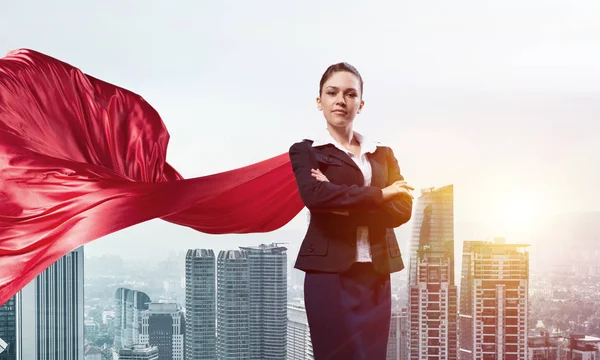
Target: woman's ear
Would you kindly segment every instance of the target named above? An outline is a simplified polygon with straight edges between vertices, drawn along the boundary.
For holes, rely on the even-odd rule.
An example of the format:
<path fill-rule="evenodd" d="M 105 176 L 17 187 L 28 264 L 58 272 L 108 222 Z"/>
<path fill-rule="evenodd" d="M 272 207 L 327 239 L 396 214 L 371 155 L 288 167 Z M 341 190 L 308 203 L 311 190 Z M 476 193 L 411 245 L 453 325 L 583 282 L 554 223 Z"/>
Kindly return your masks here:
<path fill-rule="evenodd" d="M 365 102 L 361 100 L 361 104 L 360 104 L 358 109 L 357 114 L 360 114 L 361 111 L 365 103 L 363 103 Z"/>

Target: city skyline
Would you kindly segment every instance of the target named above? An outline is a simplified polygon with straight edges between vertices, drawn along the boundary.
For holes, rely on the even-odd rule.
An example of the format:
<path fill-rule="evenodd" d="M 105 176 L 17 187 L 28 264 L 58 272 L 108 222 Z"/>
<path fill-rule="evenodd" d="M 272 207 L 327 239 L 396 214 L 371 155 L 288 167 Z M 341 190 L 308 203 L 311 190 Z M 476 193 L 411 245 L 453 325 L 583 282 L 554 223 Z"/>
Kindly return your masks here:
<path fill-rule="evenodd" d="M 440 253 L 447 254 L 448 250 L 444 244 L 452 241 L 452 232 L 444 234 L 444 229 L 451 229 L 447 222 L 440 218 L 440 214 L 444 219 L 451 219 L 452 199 L 452 186 L 445 186 L 439 189 L 431 189 L 422 196 L 426 200 L 420 199 L 417 200 L 416 212 L 422 212 L 424 216 L 418 216 L 414 219 L 421 224 L 413 225 L 414 238 L 419 241 L 419 253 L 423 260 L 419 262 L 421 270 L 418 276 L 426 276 L 428 280 L 421 282 L 429 289 L 429 293 L 424 292 L 423 295 L 427 295 L 426 303 L 435 305 L 427 310 L 430 315 L 435 311 L 447 309 L 449 314 L 454 312 L 458 313 L 456 306 L 451 304 L 450 298 L 457 295 L 446 292 L 447 295 L 437 294 L 434 288 L 436 285 L 442 289 L 449 289 L 449 282 L 450 266 L 446 266 L 446 272 L 444 272 L 444 267 L 442 263 L 436 261 L 443 258 L 437 255 Z M 510 321 L 515 319 L 515 314 L 519 314 L 524 303 L 528 298 L 530 290 L 528 286 L 528 275 L 526 275 L 526 281 L 524 289 L 520 289 L 523 285 L 522 280 L 519 286 L 519 292 L 514 296 L 515 289 L 505 281 L 518 274 L 513 271 L 516 269 L 529 271 L 529 262 L 527 261 L 521 265 L 516 265 L 520 260 L 516 258 L 514 260 L 507 260 L 507 254 L 500 252 L 491 260 L 486 260 L 485 255 L 487 251 L 480 251 L 484 255 L 477 258 L 472 255 L 477 253 L 470 250 L 463 253 L 463 257 L 469 257 L 466 263 L 462 263 L 462 270 L 456 274 L 463 274 L 463 279 L 467 273 L 473 273 L 473 278 L 471 283 L 484 280 L 479 286 L 483 286 L 484 290 L 483 307 L 483 327 L 491 325 L 489 318 L 490 314 L 489 305 L 490 301 L 496 301 L 502 311 L 497 314 L 502 317 L 506 312 L 506 324 L 510 327 L 514 327 L 515 323 Z M 295 304 L 298 298 L 294 294 L 294 290 L 288 287 L 288 294 L 284 301 L 287 301 L 288 312 L 287 327 L 288 331 L 287 340 L 287 351 L 294 350 L 288 354 L 288 359 L 295 359 L 303 353 L 310 354 L 310 342 L 306 342 L 307 330 L 302 319 L 295 315 L 290 315 L 290 304 Z M 534 304 L 533 309 L 537 312 L 533 319 L 537 319 L 538 325 L 532 326 L 528 315 L 519 315 L 518 321 L 519 351 L 529 351 L 529 353 L 542 354 L 537 356 L 542 356 L 551 349 L 539 348 L 540 336 L 544 336 L 545 327 L 539 325 L 540 308 L 538 299 Z M 402 329 L 406 327 L 410 323 L 407 316 L 401 317 L 397 321 L 391 322 L 396 325 L 390 328 L 390 341 L 393 341 L 388 348 L 389 359 L 396 359 L 394 354 L 399 354 L 406 353 L 402 346 L 406 344 L 405 339 L 397 338 L 399 334 L 406 334 Z M 243 261 L 230 269 L 234 270 L 235 266 L 249 269 L 248 262 L 248 250 L 254 250 L 266 249 L 269 247 L 261 244 L 260 246 L 242 247 L 242 250 L 235 250 L 221 253 L 221 258 L 237 259 Z M 594 347 L 600 343 L 600 339 L 594 336 L 586 335 L 577 339 L 579 345 L 573 351 L 589 352 L 589 346 Z M 438 330 L 433 329 L 430 324 L 428 329 L 425 329 L 430 341 L 435 339 L 437 333 L 446 337 L 446 341 L 457 341 L 456 337 L 450 336 L 452 327 L 443 327 Z M 242 298 L 238 297 L 237 303 L 238 307 L 237 312 L 232 313 L 240 314 L 245 312 L 244 319 L 250 319 L 250 313 L 255 311 L 250 311 L 250 297 Z M 552 338 L 559 342 L 551 348 L 558 353 L 564 353 L 569 351 L 567 344 L 568 339 L 553 333 Z M 546 285 L 537 278 L 534 282 L 531 288 L 533 294 L 545 294 L 548 290 L 543 289 Z M 241 291 L 238 296 L 244 293 L 250 293 L 249 287 L 244 288 L 239 286 L 239 279 L 235 277 L 229 277 L 231 289 L 236 288 Z M 497 294 L 496 300 L 488 294 L 485 293 L 485 289 L 489 288 L 490 281 L 495 282 L 494 286 L 501 289 Z M 508 354 L 514 354 L 515 345 L 513 340 L 506 338 L 506 347 Z M 514 247 L 523 247 L 523 244 L 508 244 L 504 245 L 505 240 L 493 239 L 496 243 L 501 244 L 507 249 L 511 249 Z M 171 287 L 170 272 L 165 274 L 164 282 L 165 290 Z M 495 275 L 489 272 L 488 265 L 499 266 L 499 270 Z M 254 280 L 249 282 L 256 284 L 261 284 L 259 288 L 262 289 L 262 281 L 259 281 L 260 273 L 256 273 Z M 249 281 L 251 270 L 246 273 L 234 272 L 235 276 L 246 274 L 247 280 L 242 279 L 242 283 Z M 181 269 L 177 270 L 177 278 L 182 278 L 186 273 L 183 266 Z M 183 264 L 187 262 L 185 256 L 179 256 L 173 260 Z M 586 268 L 578 266 L 584 264 L 579 264 L 574 270 L 585 274 Z M 524 348 L 524 342 L 529 343 L 538 344 L 537 347 Z M 445 359 L 444 353 L 450 355 L 449 353 L 440 351 L 438 354 L 440 355 L 439 359 Z M 480 264 L 475 266 L 475 269 L 481 269 L 474 272 L 471 270 L 464 270 L 473 268 L 471 264 Z M 549 321 L 548 323 L 550 331 L 557 331 Z M 458 350 L 456 347 L 448 346 L 448 350 L 451 352 Z M 462 284 L 463 288 L 468 288 L 472 285 L 469 282 Z M 461 317 L 470 316 L 467 312 L 461 310 Z M 489 355 L 490 344 L 486 342 L 484 345 Z M 472 244 L 478 242 L 472 240 L 463 242 L 463 244 Z M 428 346 L 426 354 L 431 354 L 432 347 Z M 281 265 L 282 270 L 286 269 L 285 260 Z M 438 297 L 441 300 L 445 295 L 447 300 L 437 302 Z M 478 243 L 487 244 L 492 244 L 488 241 L 480 241 Z M 246 346 L 247 354 L 250 355 L 250 346 Z M 501 306 L 501 301 L 506 301 L 505 308 Z M 462 326 L 463 331 L 468 331 L 468 326 Z M 489 331 L 484 329 L 484 340 Z M 300 303 L 295 311 L 303 309 Z M 199 249 L 192 252 L 188 251 L 188 254 L 198 253 Z M 433 318 L 426 318 L 429 325 Z M 208 254 L 208 250 L 203 250 L 199 253 L 204 253 Z M 234 352 L 237 345 L 232 343 Z M 250 329 L 249 325 L 241 327 L 243 328 Z M 515 310 L 515 304 L 518 304 L 518 310 Z M 489 261 L 490 264 L 484 263 L 480 261 Z M 498 282 L 496 278 L 505 279 Z M 239 325 L 239 321 L 236 320 L 233 322 Z M 527 340 L 524 339 L 524 334 L 527 334 Z M 506 290 L 502 290 L 502 285 L 506 287 Z M 600 334 L 600 333 L 595 331 L 591 334 Z M 507 335 L 513 337 L 514 332 Z M 476 307 L 477 311 L 481 311 L 481 308 Z M 238 300 L 245 301 L 245 305 Z M 201 305 L 208 305 L 206 301 Z M 452 321 L 450 315 L 447 320 Z M 490 275 L 492 275 L 492 278 L 485 278 Z M 571 334 L 576 337 L 576 332 Z M 252 339 L 248 334 L 247 339 Z M 427 209 L 433 209 L 430 213 Z M 148 280 L 142 277 L 140 280 Z M 526 304 L 524 309 L 529 308 Z M 182 290 L 185 286 L 181 284 Z M 437 241 L 441 246 L 436 245 Z M 503 329 L 503 332 L 510 331 Z M 485 277 L 480 277 L 482 273 Z M 229 295 L 234 295 L 235 291 Z M 237 329 L 233 327 L 233 332 Z M 451 359 L 453 357 L 449 356 L 447 358 Z M 445 280 L 446 285 L 442 284 Z M 404 274 L 408 275 L 409 271 Z M 475 258 L 475 262 L 471 261 Z M 145 283 L 142 281 L 140 285 Z M 243 335 L 240 339 L 244 339 Z"/>

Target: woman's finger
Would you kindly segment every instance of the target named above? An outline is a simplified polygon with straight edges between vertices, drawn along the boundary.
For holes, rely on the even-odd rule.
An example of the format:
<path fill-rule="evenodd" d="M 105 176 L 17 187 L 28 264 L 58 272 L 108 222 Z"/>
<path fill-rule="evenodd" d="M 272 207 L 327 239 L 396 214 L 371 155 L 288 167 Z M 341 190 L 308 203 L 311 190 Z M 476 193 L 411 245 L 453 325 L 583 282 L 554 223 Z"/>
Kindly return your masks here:
<path fill-rule="evenodd" d="M 406 188 L 405 187 L 401 187 L 400 189 L 400 193 L 408 194 L 413 200 L 414 198 L 414 197 L 410 191 Z"/>
<path fill-rule="evenodd" d="M 409 189 L 410 190 L 414 190 L 414 187 L 410 185 L 405 181 L 401 180 L 400 180 L 393 183 L 397 186 L 398 186 Z"/>

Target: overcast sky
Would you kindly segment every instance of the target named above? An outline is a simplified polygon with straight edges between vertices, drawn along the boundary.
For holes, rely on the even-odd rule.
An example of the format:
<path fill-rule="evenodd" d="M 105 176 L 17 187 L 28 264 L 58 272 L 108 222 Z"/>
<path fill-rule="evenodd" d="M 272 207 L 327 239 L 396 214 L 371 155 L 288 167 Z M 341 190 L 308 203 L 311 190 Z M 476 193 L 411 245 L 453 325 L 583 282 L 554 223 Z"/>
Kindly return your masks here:
<path fill-rule="evenodd" d="M 365 109 L 356 121 L 356 127 L 370 137 L 393 146 L 406 179 L 418 188 L 455 184 L 455 220 L 486 222 L 495 236 L 510 232 L 505 215 L 521 205 L 537 215 L 600 210 L 599 122 L 600 98 L 600 1 L 389 1 L 219 1 L 118 1 L 67 1 L 5 2 L 0 13 L 0 53 L 19 48 L 31 48 L 61 59 L 94 76 L 129 89 L 143 96 L 159 111 L 172 136 L 167 160 L 186 177 L 201 176 L 249 164 L 287 151 L 290 145 L 324 127 L 324 120 L 315 105 L 320 75 L 333 62 L 346 61 L 356 66 L 365 79 Z M 155 220 L 110 236 L 89 246 L 91 253 L 117 247 L 125 241 L 147 244 L 152 251 L 159 251 L 165 234 L 187 241 L 185 246 L 210 247 L 245 245 L 254 238 L 211 237 Z M 304 213 L 283 229 L 300 231 L 306 226 Z M 275 232 L 268 239 L 282 237 Z"/>

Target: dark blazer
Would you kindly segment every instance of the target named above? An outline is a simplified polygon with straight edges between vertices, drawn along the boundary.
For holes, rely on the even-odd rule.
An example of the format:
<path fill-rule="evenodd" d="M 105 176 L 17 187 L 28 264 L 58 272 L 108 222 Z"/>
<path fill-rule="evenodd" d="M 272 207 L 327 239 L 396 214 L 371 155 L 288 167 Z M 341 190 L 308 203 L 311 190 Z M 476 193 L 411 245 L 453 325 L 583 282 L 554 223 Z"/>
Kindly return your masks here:
<path fill-rule="evenodd" d="M 372 168 L 371 186 L 363 186 L 364 178 L 359 168 L 348 155 L 331 144 L 313 147 L 309 139 L 292 145 L 289 150 L 290 158 L 301 198 L 311 214 L 309 226 L 294 266 L 302 271 L 342 272 L 348 269 L 356 260 L 356 240 L 357 226 L 368 226 L 373 265 L 378 272 L 386 274 L 399 271 L 404 268 L 400 250 L 393 229 L 409 221 L 412 213 L 412 198 L 408 195 L 401 195 L 384 202 L 381 189 L 399 180 L 403 180 L 396 158 L 389 147 L 378 146 L 376 151 L 367 155 Z M 330 182 L 320 182 L 311 175 L 311 169 L 320 169 Z M 349 215 L 334 214 L 333 212 L 348 212 Z"/>

